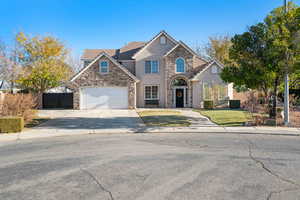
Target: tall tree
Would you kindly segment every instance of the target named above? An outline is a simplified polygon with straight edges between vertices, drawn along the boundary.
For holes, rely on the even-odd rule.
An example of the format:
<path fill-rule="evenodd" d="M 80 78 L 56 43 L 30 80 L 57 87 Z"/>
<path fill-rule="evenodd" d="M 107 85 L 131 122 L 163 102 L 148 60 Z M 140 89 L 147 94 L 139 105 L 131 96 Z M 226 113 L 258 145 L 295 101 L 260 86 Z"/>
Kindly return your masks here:
<path fill-rule="evenodd" d="M 229 50 L 232 44 L 231 39 L 231 37 L 227 36 L 216 36 L 214 37 L 209 37 L 209 42 L 205 48 L 204 47 L 205 52 L 211 59 L 215 59 L 221 62 L 222 63 L 226 63 L 229 59 Z"/>
<path fill-rule="evenodd" d="M 239 35 L 235 35 L 232 40 L 232 45 L 230 49 L 229 57 L 232 61 L 224 69 L 221 75 L 222 79 L 227 82 L 232 82 L 236 85 L 240 86 L 244 85 L 248 88 L 260 90 L 264 92 L 266 97 L 270 99 L 272 103 L 270 106 L 270 117 L 275 118 L 276 116 L 277 96 L 278 86 L 282 82 L 285 66 L 289 66 L 290 73 L 293 73 L 298 67 L 300 59 L 298 46 L 295 42 L 296 35 L 300 30 L 300 16 L 299 7 L 294 4 L 290 3 L 288 13 L 284 15 L 284 8 L 282 7 L 277 8 L 268 15 L 263 22 L 250 27 L 247 32 Z"/>
<path fill-rule="evenodd" d="M 66 63 L 71 67 L 74 73 L 76 73 L 80 71 L 82 67 L 83 67 L 82 62 L 79 55 L 75 55 L 71 53 L 69 53 L 66 59 Z"/>
<path fill-rule="evenodd" d="M 18 62 L 18 50 L 16 46 L 15 46 L 12 48 L 7 48 L 7 46 L 3 43 L 5 42 L 0 41 L 0 75 L 1 83 L 0 87 L 1 89 L 5 81 L 9 86 L 10 91 L 13 92 L 13 90 L 15 86 L 15 82 L 18 77 L 19 73 L 20 73 L 21 67 Z"/>
<path fill-rule="evenodd" d="M 35 37 L 30 37 L 21 32 L 16 37 L 17 44 L 19 45 L 20 49 L 19 55 L 20 61 L 23 67 L 23 71 L 16 82 L 24 88 L 34 92 L 41 93 L 45 92 L 47 90 L 58 86 L 69 78 L 72 72 L 70 66 L 66 64 L 66 58 L 68 51 L 65 47 L 62 42 L 55 38 L 50 36 L 42 37 L 37 36 Z"/>

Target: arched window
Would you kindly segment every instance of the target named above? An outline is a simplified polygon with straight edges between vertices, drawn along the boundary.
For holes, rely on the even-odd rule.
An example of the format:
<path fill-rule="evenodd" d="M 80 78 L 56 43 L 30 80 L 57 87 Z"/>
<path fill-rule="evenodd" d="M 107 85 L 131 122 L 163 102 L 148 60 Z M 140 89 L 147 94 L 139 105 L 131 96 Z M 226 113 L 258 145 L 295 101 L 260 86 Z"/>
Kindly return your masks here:
<path fill-rule="evenodd" d="M 176 61 L 176 73 L 184 73 L 185 71 L 185 62 L 183 58 L 177 58 Z"/>
<path fill-rule="evenodd" d="M 172 82 L 172 86 L 187 86 L 187 82 L 185 80 L 181 78 L 177 79 L 174 79 Z"/>

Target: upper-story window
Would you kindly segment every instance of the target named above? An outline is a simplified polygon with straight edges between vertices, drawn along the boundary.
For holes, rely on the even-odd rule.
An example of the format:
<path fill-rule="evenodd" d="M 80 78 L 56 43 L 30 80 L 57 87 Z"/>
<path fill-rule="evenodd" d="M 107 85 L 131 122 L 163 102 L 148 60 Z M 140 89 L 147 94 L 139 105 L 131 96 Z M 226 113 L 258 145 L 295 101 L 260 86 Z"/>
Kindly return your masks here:
<path fill-rule="evenodd" d="M 156 60 L 151 60 L 153 61 L 148 60 L 146 61 L 145 62 L 145 72 L 146 74 L 155 73 L 159 73 L 159 68 L 158 61 Z"/>
<path fill-rule="evenodd" d="M 160 39 L 160 44 L 166 44 L 166 37 L 165 36 L 161 36 Z"/>
<path fill-rule="evenodd" d="M 107 61 L 100 61 L 99 68 L 100 73 L 108 73 L 109 69 L 108 70 L 109 65 Z"/>
<path fill-rule="evenodd" d="M 183 58 L 177 58 L 176 61 L 176 73 L 184 73 L 185 71 L 185 62 Z"/>
<path fill-rule="evenodd" d="M 91 63 L 91 61 L 89 60 L 84 60 L 83 63 L 84 68 L 85 67 Z"/>

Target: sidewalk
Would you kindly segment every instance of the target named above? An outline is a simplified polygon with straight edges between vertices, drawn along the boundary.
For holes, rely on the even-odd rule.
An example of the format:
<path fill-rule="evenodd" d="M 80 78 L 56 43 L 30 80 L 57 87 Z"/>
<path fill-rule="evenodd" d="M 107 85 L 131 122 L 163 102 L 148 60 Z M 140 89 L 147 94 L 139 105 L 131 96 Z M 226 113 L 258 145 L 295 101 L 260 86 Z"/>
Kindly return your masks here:
<path fill-rule="evenodd" d="M 58 129 L 44 130 L 34 129 L 26 130 L 21 133 L 0 134 L 0 142 L 5 141 L 10 141 L 28 139 L 45 138 L 49 137 L 66 136 L 80 135 L 89 134 L 135 134 L 158 133 L 200 133 L 208 133 L 237 134 L 259 134 L 268 135 L 291 136 L 300 136 L 300 128 L 276 127 L 225 127 L 215 126 L 207 127 L 209 126 L 201 127 L 148 127 L 144 126 L 136 129 L 125 128 L 113 129 L 106 129 L 96 130 L 78 129 L 74 130 L 66 129 Z"/>
<path fill-rule="evenodd" d="M 216 126 L 212 126 L 210 127 L 181 127 L 175 128 L 177 127 L 171 128 L 172 127 L 160 128 L 162 127 L 156 128 L 147 128 L 147 133 L 178 133 L 219 133 L 238 134 L 255 134 L 276 135 L 283 135 L 300 136 L 300 128 L 278 127 L 269 127 L 265 126 L 255 127 L 226 127 Z"/>

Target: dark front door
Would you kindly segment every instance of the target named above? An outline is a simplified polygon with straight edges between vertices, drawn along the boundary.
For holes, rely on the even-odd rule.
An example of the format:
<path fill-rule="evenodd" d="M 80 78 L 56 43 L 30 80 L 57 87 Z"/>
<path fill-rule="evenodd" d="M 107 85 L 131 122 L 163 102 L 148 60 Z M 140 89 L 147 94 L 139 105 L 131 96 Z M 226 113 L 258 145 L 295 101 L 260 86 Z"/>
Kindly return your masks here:
<path fill-rule="evenodd" d="M 185 107 L 184 106 L 184 89 L 176 89 L 176 107 L 179 108 Z"/>

